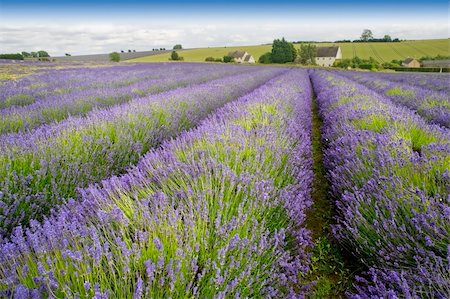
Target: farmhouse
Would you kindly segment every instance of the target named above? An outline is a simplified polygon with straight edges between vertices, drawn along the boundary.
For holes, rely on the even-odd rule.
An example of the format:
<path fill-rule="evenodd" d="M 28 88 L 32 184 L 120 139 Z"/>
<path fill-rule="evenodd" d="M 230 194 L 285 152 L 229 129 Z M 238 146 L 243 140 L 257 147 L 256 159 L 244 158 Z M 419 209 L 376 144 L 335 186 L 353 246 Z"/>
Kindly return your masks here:
<path fill-rule="evenodd" d="M 332 66 L 336 59 L 342 59 L 342 55 L 341 48 L 338 46 L 333 46 L 331 47 L 318 47 L 317 50 L 316 58 L 315 60 L 317 65 L 329 67 Z"/>
<path fill-rule="evenodd" d="M 420 62 L 413 58 L 408 58 L 404 60 L 401 65 L 405 67 L 415 68 L 419 68 L 420 66 Z"/>
<path fill-rule="evenodd" d="M 235 62 L 242 63 L 255 63 L 255 60 L 252 55 L 245 51 L 234 51 L 236 52 L 231 52 L 227 55 L 234 58 Z"/>

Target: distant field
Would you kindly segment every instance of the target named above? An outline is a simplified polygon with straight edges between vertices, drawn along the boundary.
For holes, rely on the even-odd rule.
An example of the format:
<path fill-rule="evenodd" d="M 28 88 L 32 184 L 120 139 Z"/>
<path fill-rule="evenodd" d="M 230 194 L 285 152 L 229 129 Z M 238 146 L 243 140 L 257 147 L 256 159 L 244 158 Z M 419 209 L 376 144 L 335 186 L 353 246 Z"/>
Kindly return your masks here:
<path fill-rule="evenodd" d="M 395 59 L 404 59 L 408 57 L 419 58 L 424 56 L 449 55 L 450 51 L 450 39 L 437 39 L 435 40 L 428 40 L 406 41 L 395 43 L 338 43 L 342 50 L 343 54 L 343 58 L 351 58 L 355 56 L 362 58 L 366 58 L 373 57 L 381 62 L 388 61 Z M 253 55 L 256 60 L 263 54 L 271 50 L 271 45 L 260 45 L 258 46 L 219 47 L 209 48 L 202 48 L 183 50 L 178 51 L 181 56 L 183 56 L 185 61 L 196 62 L 204 61 L 206 57 L 210 56 L 215 57 L 222 57 L 231 51 L 240 50 L 244 50 Z M 169 53 L 142 57 L 136 59 L 126 60 L 132 62 L 155 62 L 168 61 Z M 333 44 L 321 43 L 317 46 L 328 46 Z M 297 43 L 296 48 L 301 47 Z"/>

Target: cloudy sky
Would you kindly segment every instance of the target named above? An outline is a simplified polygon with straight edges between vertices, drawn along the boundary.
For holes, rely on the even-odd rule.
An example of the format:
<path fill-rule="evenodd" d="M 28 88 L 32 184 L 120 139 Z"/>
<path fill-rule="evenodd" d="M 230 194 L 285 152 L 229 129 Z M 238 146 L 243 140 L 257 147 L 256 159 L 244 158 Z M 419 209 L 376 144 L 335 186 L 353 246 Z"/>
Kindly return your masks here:
<path fill-rule="evenodd" d="M 271 42 L 274 38 L 283 37 L 293 41 L 302 40 L 332 41 L 340 39 L 357 39 L 365 28 L 371 29 L 376 37 L 381 37 L 386 34 L 403 39 L 417 39 L 448 38 L 450 25 L 449 16 L 449 2 L 440 0 L 430 2 L 410 0 L 394 1 L 371 1 L 367 4 L 362 1 L 301 1 L 230 0 L 219 2 L 211 1 L 189 1 L 171 0 L 165 5 L 162 1 L 110 0 L 93 1 L 85 0 L 74 1 L 54 0 L 28 0 L 12 1 L 0 0 L 0 53 L 46 50 L 54 57 L 65 53 L 80 54 L 104 53 L 129 49 L 146 50 L 163 47 L 170 48 L 177 43 L 181 43 L 185 48 L 261 44 Z"/>

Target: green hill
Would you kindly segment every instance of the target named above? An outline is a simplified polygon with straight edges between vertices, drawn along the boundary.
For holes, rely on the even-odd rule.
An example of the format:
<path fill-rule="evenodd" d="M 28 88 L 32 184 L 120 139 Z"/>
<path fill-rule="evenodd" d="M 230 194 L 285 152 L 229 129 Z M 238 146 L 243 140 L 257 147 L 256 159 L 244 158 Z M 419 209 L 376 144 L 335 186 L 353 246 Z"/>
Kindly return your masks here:
<path fill-rule="evenodd" d="M 404 59 L 408 57 L 419 58 L 425 56 L 450 55 L 450 39 L 435 39 L 433 40 L 423 40 L 407 41 L 386 43 L 382 42 L 364 43 L 338 43 L 333 45 L 340 45 L 343 54 L 343 58 L 351 58 L 355 56 L 362 58 L 367 58 L 372 57 L 381 62 L 390 61 L 394 59 Z M 216 47 L 206 48 L 201 48 L 181 50 L 177 51 L 180 56 L 184 57 L 184 61 L 195 62 L 204 62 L 206 57 L 222 57 L 235 50 L 243 50 L 249 52 L 256 60 L 263 54 L 271 50 L 271 45 L 261 45 L 257 46 Z M 130 62 L 163 62 L 168 61 L 170 54 L 162 54 L 149 56 L 128 60 Z M 331 43 L 320 43 L 316 46 L 327 46 L 332 45 Z M 296 43 L 295 47 L 299 48 L 301 46 Z"/>

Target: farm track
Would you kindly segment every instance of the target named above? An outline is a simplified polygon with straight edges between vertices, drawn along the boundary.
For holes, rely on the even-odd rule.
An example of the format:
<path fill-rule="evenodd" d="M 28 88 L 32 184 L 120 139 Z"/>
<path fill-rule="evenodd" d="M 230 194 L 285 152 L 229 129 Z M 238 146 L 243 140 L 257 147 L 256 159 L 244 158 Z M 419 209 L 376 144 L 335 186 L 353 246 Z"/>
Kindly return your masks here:
<path fill-rule="evenodd" d="M 330 197 L 330 186 L 326 174 L 326 170 L 324 165 L 323 148 L 321 132 L 322 128 L 322 120 L 320 115 L 317 100 L 314 92 L 312 102 L 312 146 L 313 168 L 314 176 L 311 194 L 313 204 L 306 216 L 306 228 L 311 231 L 314 244 L 311 269 L 306 278 L 307 282 L 317 281 L 317 284 L 312 288 L 313 294 L 310 298 L 345 298 L 345 292 L 351 288 L 351 278 L 352 272 L 339 247 L 332 236 L 331 227 L 334 215 L 334 207 Z"/>
<path fill-rule="evenodd" d="M 389 45 L 392 49 L 399 57 L 399 60 L 400 58 L 401 60 L 404 55 L 401 54 L 396 47 L 395 47 L 391 44 L 389 42 Z"/>
<path fill-rule="evenodd" d="M 374 45 L 369 44 L 371 45 L 369 45 L 376 58 L 380 59 L 379 60 L 379 61 L 384 62 L 386 61 L 378 54 L 378 53 L 373 46 Z"/>

